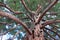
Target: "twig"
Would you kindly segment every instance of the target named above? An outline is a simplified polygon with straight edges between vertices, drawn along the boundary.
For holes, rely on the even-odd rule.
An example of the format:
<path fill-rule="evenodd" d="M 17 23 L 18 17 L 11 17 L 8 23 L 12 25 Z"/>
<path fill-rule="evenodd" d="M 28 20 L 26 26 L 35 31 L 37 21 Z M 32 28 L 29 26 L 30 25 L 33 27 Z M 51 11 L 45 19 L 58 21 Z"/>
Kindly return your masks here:
<path fill-rule="evenodd" d="M 4 22 L 0 22 L 0 24 L 7 25 L 11 25 L 8 23 Z"/>
<path fill-rule="evenodd" d="M 49 34 L 45 29 L 44 31 L 47 35 L 48 33 L 48 37 L 49 36 L 55 40 L 57 40 Z"/>
<path fill-rule="evenodd" d="M 41 9 L 41 5 L 38 4 L 38 9 L 37 7 L 36 13 L 39 13 Z"/>
<path fill-rule="evenodd" d="M 22 14 L 24 12 L 20 12 L 12 10 L 9 6 L 1 2 L 0 1 L 0 6 L 7 8 L 7 9 L 15 14 Z"/>
<path fill-rule="evenodd" d="M 22 25 L 22 28 L 23 26 L 25 30 L 31 35 L 32 34 L 30 30 L 29 30 L 27 25 L 23 22 L 17 18 L 13 15 L 2 11 L 0 11 L 0 16 L 7 17 L 13 20 L 17 23 L 21 25 Z"/>
<path fill-rule="evenodd" d="M 57 12 L 49 12 L 51 13 L 47 14 L 48 15 L 57 15 Z"/>
<path fill-rule="evenodd" d="M 41 17 L 40 15 L 38 19 L 37 17 L 37 22 L 34 24 L 38 24 L 41 20 L 48 10 L 49 10 L 56 4 L 58 0 L 54 0 L 43 12 L 41 15 Z"/>
<path fill-rule="evenodd" d="M 32 13 L 32 12 L 27 6 L 24 0 L 21 0 L 22 3 L 25 8 L 28 12 Z"/>
<path fill-rule="evenodd" d="M 22 3 L 26 10 L 32 14 L 34 14 L 34 12 L 29 9 L 26 4 L 24 0 L 21 0 Z M 32 21 L 33 19 L 28 13 L 27 15 Z"/>
<path fill-rule="evenodd" d="M 28 14 L 26 14 L 30 20 L 34 22 L 33 18 Z"/>
<path fill-rule="evenodd" d="M 20 14 L 23 14 L 23 12 L 15 11 L 15 13 L 13 13 L 18 15 Z"/>
<path fill-rule="evenodd" d="M 49 5 L 52 1 L 50 0 L 48 0 Z"/>
<path fill-rule="evenodd" d="M 2 35 L 4 35 L 9 32 L 15 30 L 13 29 L 17 29 L 15 28 L 18 26 L 14 27 L 3 33 Z"/>
<path fill-rule="evenodd" d="M 13 40 L 14 40 L 14 39 L 16 36 L 17 35 L 21 32 L 21 30 L 17 32 L 16 33 L 13 37 Z"/>
<path fill-rule="evenodd" d="M 14 10 L 13 10 L 7 5 L 1 2 L 0 1 L 0 6 L 2 6 L 6 8 L 12 12 L 15 13 Z"/>
<path fill-rule="evenodd" d="M 53 32 L 60 37 L 60 35 L 56 32 L 52 30 L 45 27 L 45 29 L 49 30 L 49 31 Z"/>
<path fill-rule="evenodd" d="M 59 28 L 56 24 L 52 24 L 53 28 L 51 28 L 57 30 L 57 28 Z"/>

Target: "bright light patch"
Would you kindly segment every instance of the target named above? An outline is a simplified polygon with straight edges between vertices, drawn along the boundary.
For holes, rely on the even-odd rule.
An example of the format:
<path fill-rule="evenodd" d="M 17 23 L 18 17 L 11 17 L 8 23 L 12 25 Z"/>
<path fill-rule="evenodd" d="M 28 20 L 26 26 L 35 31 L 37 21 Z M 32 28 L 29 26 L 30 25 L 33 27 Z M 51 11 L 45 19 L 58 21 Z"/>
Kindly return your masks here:
<path fill-rule="evenodd" d="M 47 25 L 47 26 L 44 27 L 51 29 L 51 26 Z"/>
<path fill-rule="evenodd" d="M 6 29 L 8 29 L 8 25 L 6 25 Z"/>
<path fill-rule="evenodd" d="M 25 33 L 21 32 L 19 33 L 22 34 L 22 37 L 26 36 L 25 35 Z"/>

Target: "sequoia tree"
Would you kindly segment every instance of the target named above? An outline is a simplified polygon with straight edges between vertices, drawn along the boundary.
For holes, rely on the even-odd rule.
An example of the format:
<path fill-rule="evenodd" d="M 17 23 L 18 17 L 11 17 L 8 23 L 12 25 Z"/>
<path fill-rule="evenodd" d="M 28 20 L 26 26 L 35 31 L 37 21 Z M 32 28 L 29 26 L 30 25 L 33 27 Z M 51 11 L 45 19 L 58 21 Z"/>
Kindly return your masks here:
<path fill-rule="evenodd" d="M 60 30 L 57 29 L 60 28 L 60 27 L 57 26 L 57 23 L 60 23 L 60 19 L 58 18 L 53 18 L 56 17 L 59 11 L 53 11 L 57 9 L 55 8 L 54 8 L 56 4 L 57 6 L 59 1 L 58 0 L 17 0 L 19 1 L 14 0 L 12 1 L 10 0 L 12 3 L 10 5 L 12 5 L 12 6 L 9 7 L 9 4 L 8 5 L 9 0 L 6 1 L 6 3 L 5 3 L 1 1 L 0 4 L 1 9 L 0 12 L 0 20 L 1 18 L 0 23 L 2 25 L 6 25 L 5 26 L 6 27 L 8 24 L 8 29 L 6 28 L 4 28 L 4 26 L 2 26 L 2 28 L 0 28 L 1 32 L 0 31 L 1 34 L 0 35 L 4 35 L 8 33 L 12 33 L 14 34 L 13 35 L 13 37 L 8 39 L 9 40 L 14 40 L 16 36 L 18 37 L 18 40 L 22 39 L 23 40 L 60 40 L 58 39 L 57 39 L 53 36 L 58 36 L 59 39 L 60 37 L 60 32 L 59 34 Z M 25 36 L 21 38 L 17 36 L 18 34 L 20 37 L 20 32 L 21 32 L 24 31 L 25 32 Z M 54 19 L 48 18 L 52 16 L 53 16 L 55 17 L 51 17 Z M 18 31 L 14 33 L 12 32 L 15 32 L 12 30 L 14 30 Z M 9 12 L 3 10 L 6 10 L 7 8 Z M 45 6 L 44 2 L 45 3 L 47 4 Z M 12 28 L 13 23 L 14 25 Z M 13 5 L 14 5 L 14 7 L 12 7 Z M 22 27 L 24 28 L 19 28 Z M 41 1 L 41 3 L 39 2 Z M 19 8 L 19 12 L 18 10 Z M 35 6 L 36 5 L 38 6 Z M 44 5 L 44 8 L 43 6 Z M 14 9 L 16 10 L 13 10 Z M 22 10 L 24 11 L 21 11 Z"/>

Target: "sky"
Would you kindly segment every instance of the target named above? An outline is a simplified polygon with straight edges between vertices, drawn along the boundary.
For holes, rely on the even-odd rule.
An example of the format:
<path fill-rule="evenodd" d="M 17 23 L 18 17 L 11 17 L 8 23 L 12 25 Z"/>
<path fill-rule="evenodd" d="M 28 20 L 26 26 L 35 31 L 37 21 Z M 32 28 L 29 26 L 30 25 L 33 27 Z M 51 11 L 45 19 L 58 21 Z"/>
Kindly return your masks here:
<path fill-rule="evenodd" d="M 1 40 L 6 40 L 13 37 L 13 35 L 7 33 L 6 35 L 0 36 L 0 40 L 3 39 Z M 23 36 L 21 37 L 24 37 L 25 33 L 21 32 L 19 33 Z M 17 38 L 13 39 L 16 40 L 17 40 Z"/>

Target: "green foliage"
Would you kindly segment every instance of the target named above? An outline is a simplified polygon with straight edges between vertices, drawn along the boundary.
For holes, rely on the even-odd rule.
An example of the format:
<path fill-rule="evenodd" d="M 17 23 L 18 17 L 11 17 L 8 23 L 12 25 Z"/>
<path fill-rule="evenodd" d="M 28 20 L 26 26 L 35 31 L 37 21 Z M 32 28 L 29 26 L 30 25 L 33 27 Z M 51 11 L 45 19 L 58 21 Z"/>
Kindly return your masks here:
<path fill-rule="evenodd" d="M 10 8 L 16 11 L 25 12 L 23 14 L 15 15 L 16 17 L 20 19 L 27 24 L 27 26 L 31 27 L 34 26 L 30 21 L 30 19 L 21 19 L 26 17 L 26 15 L 24 14 L 28 13 L 22 4 L 20 0 L 7 0 L 6 3 Z M 27 6 L 29 6 L 27 7 L 33 11 L 37 11 L 36 10 L 38 6 L 38 4 L 42 6 L 42 13 L 43 11 L 49 4 L 48 0 L 23 0 L 25 1 Z M 57 12 L 57 16 L 56 14 L 57 17 L 53 18 L 52 17 L 48 17 L 48 15 L 44 15 L 46 16 L 46 20 L 51 20 L 60 19 L 60 2 L 58 3 L 53 7 L 49 10 L 49 12 L 54 11 L 52 12 Z M 11 28 L 13 28 L 14 24 L 15 23 L 15 25 L 17 25 L 14 21 L 10 19 L 6 18 L 4 20 L 4 17 L 0 17 L 0 22 L 3 22 L 12 23 Z M 13 36 L 17 31 L 15 30 L 22 30 L 24 32 L 26 31 L 21 27 L 23 26 L 18 25 L 20 26 L 17 26 L 18 27 L 14 30 L 10 32 Z M 0 25 L 0 30 L 3 29 L 6 29 L 6 25 Z M 50 34 L 52 34 L 53 36 L 57 36 L 55 34 L 51 32 Z M 1 10 L 6 10 L 2 7 L 0 7 Z M 60 29 L 59 31 L 57 30 L 53 30 L 60 33 Z M 0 2 L 4 2 L 4 0 L 0 0 Z M 49 35 L 46 34 L 47 39 L 48 37 L 47 36 Z M 59 25 L 60 27 L 60 24 L 58 24 Z M 51 26 L 52 26 L 52 25 L 51 24 Z M 58 28 L 57 27 L 57 29 L 58 29 Z M 4 30 L 4 31 L 5 31 L 6 30 Z M 20 34 L 20 36 L 21 36 L 21 35 Z M 19 38 L 20 38 L 20 37 L 19 36 Z"/>

